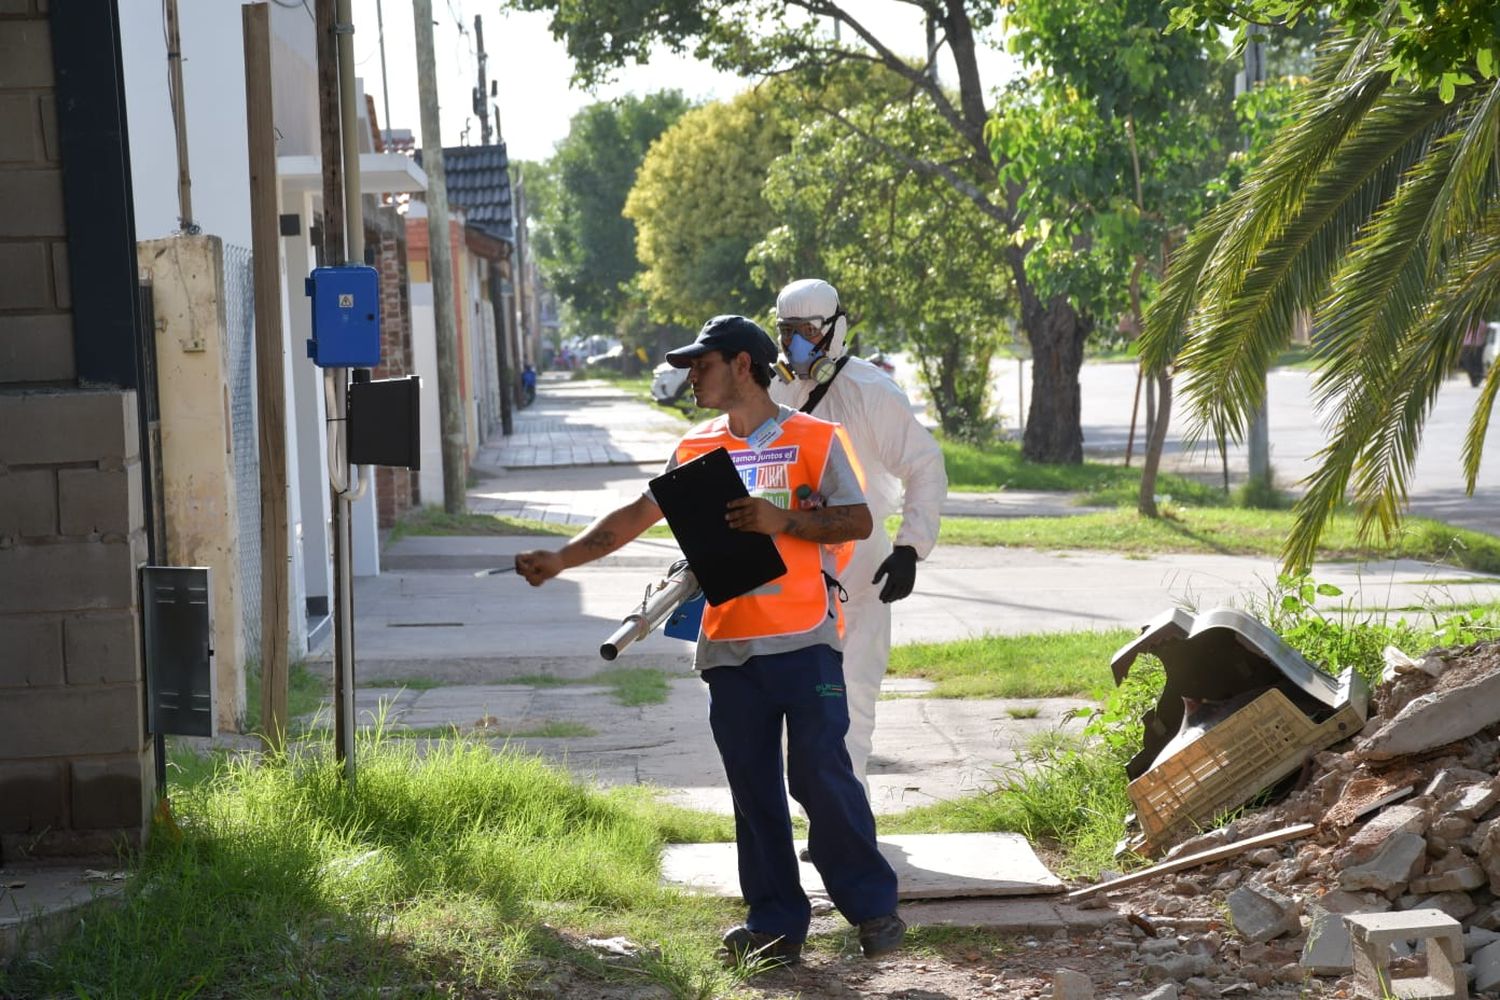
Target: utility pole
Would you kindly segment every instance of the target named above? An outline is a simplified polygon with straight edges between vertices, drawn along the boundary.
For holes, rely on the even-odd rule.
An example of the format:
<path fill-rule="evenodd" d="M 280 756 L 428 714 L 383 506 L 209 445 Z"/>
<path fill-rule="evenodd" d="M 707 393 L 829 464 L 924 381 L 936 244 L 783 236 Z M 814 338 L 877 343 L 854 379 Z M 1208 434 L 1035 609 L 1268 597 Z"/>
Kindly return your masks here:
<path fill-rule="evenodd" d="M 200 230 L 193 218 L 191 199 L 191 188 L 182 68 L 182 61 L 177 0 L 165 0 L 165 13 L 169 78 L 169 87 L 178 161 L 179 228 L 184 233 L 195 233 Z"/>
<path fill-rule="evenodd" d="M 249 2 L 241 7 L 245 69 L 255 307 L 255 356 L 258 391 L 256 409 L 260 460 L 262 600 L 261 627 L 262 723 L 273 750 L 282 748 L 287 725 L 289 600 L 288 585 L 288 487 L 286 463 L 286 411 L 284 394 L 275 133 L 272 111 L 271 56 L 268 6 Z"/>
<path fill-rule="evenodd" d="M 473 110 L 480 117 L 482 145 L 490 146 L 492 137 L 488 105 L 486 70 L 487 56 L 485 52 L 481 16 L 475 14 L 474 23 L 477 51 L 478 83 L 473 95 Z"/>
<path fill-rule="evenodd" d="M 382 77 L 382 89 L 385 126 L 383 130 L 382 143 L 388 151 L 392 134 L 393 125 L 390 114 L 388 77 L 384 39 L 382 0 L 376 0 L 377 25 Z"/>
<path fill-rule="evenodd" d="M 1251 496 L 1268 496 L 1273 485 L 1269 454 L 1269 440 L 1267 407 L 1268 403 L 1266 378 L 1263 373 L 1261 377 L 1262 400 L 1253 417 L 1249 429 L 1247 444 Z M 1264 30 L 1260 25 L 1251 23 L 1247 27 L 1246 45 L 1244 56 L 1244 91 L 1251 91 L 1265 79 L 1264 47 L 1262 41 Z"/>
<path fill-rule="evenodd" d="M 451 251 L 449 241 L 449 219 L 437 96 L 431 0 L 413 0 L 423 158 L 428 180 L 427 196 L 430 266 L 434 299 L 445 512 L 460 515 L 466 511 L 466 437 L 459 393 Z"/>
<path fill-rule="evenodd" d="M 513 381 L 506 324 L 502 323 L 502 270 L 498 260 L 491 260 L 487 267 L 492 304 L 492 314 L 496 323 L 495 342 L 497 353 L 497 373 L 502 435 L 507 437 L 513 433 Z M 481 16 L 475 15 L 474 22 L 477 54 L 478 78 L 472 96 L 473 111 L 478 115 L 481 123 L 482 144 L 487 147 L 491 144 L 492 134 L 489 110 L 486 72 L 487 54 L 485 50 Z"/>

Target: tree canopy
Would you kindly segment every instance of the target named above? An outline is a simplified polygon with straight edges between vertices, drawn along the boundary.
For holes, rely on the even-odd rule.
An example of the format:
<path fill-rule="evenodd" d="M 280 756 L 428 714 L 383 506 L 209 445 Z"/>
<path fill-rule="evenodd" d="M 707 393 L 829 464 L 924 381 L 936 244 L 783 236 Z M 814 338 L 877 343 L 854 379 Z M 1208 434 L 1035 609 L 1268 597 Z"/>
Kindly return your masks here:
<path fill-rule="evenodd" d="M 565 305 L 565 323 L 569 335 L 615 332 L 635 307 L 631 288 L 641 267 L 636 255 L 636 225 L 623 214 L 626 199 L 651 143 L 691 107 L 678 90 L 591 104 L 573 116 L 569 132 L 544 165 L 545 196 L 536 213 L 538 258 L 549 283 Z"/>
<path fill-rule="evenodd" d="M 780 222 L 753 252 L 757 270 L 772 287 L 798 277 L 819 276 L 833 281 L 862 341 L 873 339 L 911 347 L 941 427 L 950 437 L 983 439 L 991 433 L 990 364 L 1001 335 L 1014 321 L 1014 304 L 1002 265 L 1003 237 L 993 222 L 950 185 L 919 176 L 873 151 L 868 144 L 850 141 L 845 126 L 825 116 L 810 118 L 788 152 L 771 166 L 765 196 Z M 875 85 L 860 103 L 840 112 L 863 131 L 926 158 L 953 157 L 954 136 L 926 101 L 891 103 L 885 89 Z"/>
<path fill-rule="evenodd" d="M 766 87 L 749 90 L 727 103 L 717 102 L 688 112 L 650 148 L 626 202 L 625 214 L 637 227 L 636 253 L 644 269 L 640 282 L 649 310 L 658 318 L 694 328 L 714 314 L 730 312 L 757 314 L 767 305 L 766 291 L 752 279 L 746 254 L 775 221 L 761 192 L 768 167 L 790 144 L 790 125 Z"/>

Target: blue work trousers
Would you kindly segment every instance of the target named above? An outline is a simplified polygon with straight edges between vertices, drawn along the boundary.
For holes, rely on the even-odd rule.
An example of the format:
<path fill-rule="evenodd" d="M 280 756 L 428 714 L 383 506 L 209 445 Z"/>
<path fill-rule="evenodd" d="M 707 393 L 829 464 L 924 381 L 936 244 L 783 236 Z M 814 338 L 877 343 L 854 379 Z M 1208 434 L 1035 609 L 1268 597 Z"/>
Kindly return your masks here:
<path fill-rule="evenodd" d="M 756 656 L 741 665 L 711 668 L 701 675 L 710 687 L 710 723 L 733 797 L 741 891 L 750 909 L 746 925 L 751 931 L 781 936 L 796 944 L 806 939 L 811 906 L 800 884 L 786 791 L 801 805 L 808 819 L 810 855 L 836 908 L 853 924 L 894 912 L 897 902 L 896 874 L 877 850 L 873 815 L 861 783 L 854 774 L 843 740 L 849 724 L 840 653 L 823 644 L 785 653 Z M 783 786 L 782 747 L 783 723 L 787 734 L 786 782 Z"/>

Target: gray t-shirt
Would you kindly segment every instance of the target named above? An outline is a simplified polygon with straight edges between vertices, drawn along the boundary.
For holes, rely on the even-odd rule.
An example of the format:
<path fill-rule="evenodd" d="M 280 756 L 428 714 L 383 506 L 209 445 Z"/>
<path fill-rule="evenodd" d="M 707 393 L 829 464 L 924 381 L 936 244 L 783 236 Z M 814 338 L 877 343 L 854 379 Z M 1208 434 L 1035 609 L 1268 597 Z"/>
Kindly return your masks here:
<path fill-rule="evenodd" d="M 695 653 L 695 669 L 702 671 L 720 666 L 743 664 L 753 656 L 788 652 L 821 644 L 842 650 L 836 618 L 828 615 L 816 628 L 806 632 L 745 640 L 711 641 L 700 632 Z M 828 506 L 858 505 L 867 502 L 841 439 L 836 436 L 832 442 L 819 489 Z M 783 506 L 786 501 L 786 491 L 758 489 L 754 482 L 747 482 L 747 488 L 752 496 L 762 496 Z M 836 577 L 836 559 L 832 548 L 824 546 L 822 550 L 823 569 L 830 576 Z M 781 404 L 776 419 L 782 425 L 799 411 Z M 675 453 L 665 466 L 665 472 L 678 464 Z M 762 444 L 762 448 L 774 446 L 774 439 Z M 836 592 L 831 599 L 838 600 Z"/>

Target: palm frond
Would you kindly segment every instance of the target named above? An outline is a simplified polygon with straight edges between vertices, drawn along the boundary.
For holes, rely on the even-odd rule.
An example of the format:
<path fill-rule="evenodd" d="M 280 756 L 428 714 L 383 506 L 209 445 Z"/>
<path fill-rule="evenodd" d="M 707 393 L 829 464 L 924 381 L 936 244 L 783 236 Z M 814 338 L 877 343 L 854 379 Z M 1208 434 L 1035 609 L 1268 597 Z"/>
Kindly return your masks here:
<path fill-rule="evenodd" d="M 1492 197 L 1497 183 L 1497 143 L 1500 139 L 1500 78 L 1488 85 L 1483 85 L 1465 101 L 1463 115 L 1467 123 L 1458 136 L 1447 181 L 1435 199 L 1428 253 L 1435 256 L 1446 243 L 1473 229 L 1475 223 L 1484 212 L 1488 197 Z"/>
<path fill-rule="evenodd" d="M 1359 232 L 1398 187 L 1406 170 L 1419 159 L 1433 140 L 1434 126 L 1447 112 L 1440 101 L 1403 93 L 1387 93 L 1371 108 L 1364 123 L 1337 146 L 1318 173 L 1307 182 L 1296 212 L 1284 219 L 1278 233 L 1261 244 L 1236 288 L 1230 279 L 1220 286 L 1215 274 L 1209 278 L 1221 293 L 1203 309 L 1181 362 L 1191 373 L 1188 383 L 1193 421 L 1220 438 L 1241 438 L 1262 401 L 1264 372 L 1287 342 L 1298 310 L 1314 308 L 1323 298 L 1332 273 Z M 1258 184 L 1280 183 L 1292 173 L 1272 169 Z"/>
<path fill-rule="evenodd" d="M 1357 382 L 1379 378 L 1388 367 L 1403 333 L 1418 319 L 1430 300 L 1440 259 L 1426 252 L 1427 240 L 1435 228 L 1433 215 L 1441 210 L 1439 195 L 1447 183 L 1460 133 L 1449 131 L 1410 169 L 1396 193 L 1381 206 L 1345 257 L 1315 318 L 1319 336 L 1315 354 L 1320 364 L 1313 397 L 1320 410 L 1346 395 Z"/>

